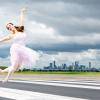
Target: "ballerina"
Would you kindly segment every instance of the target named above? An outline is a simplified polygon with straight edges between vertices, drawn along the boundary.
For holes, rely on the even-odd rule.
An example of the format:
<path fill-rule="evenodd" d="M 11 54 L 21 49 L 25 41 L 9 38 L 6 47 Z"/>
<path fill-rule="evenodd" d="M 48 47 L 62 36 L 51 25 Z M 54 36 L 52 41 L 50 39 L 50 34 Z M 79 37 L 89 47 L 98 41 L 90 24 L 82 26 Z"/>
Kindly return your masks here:
<path fill-rule="evenodd" d="M 0 40 L 0 42 L 4 42 L 9 40 L 13 40 L 11 41 L 13 42 L 10 49 L 10 53 L 11 57 L 10 58 L 11 62 L 11 66 L 10 66 L 7 68 L 3 70 L 1 68 L 0 71 L 1 73 L 8 72 L 8 73 L 4 80 L 2 81 L 3 83 L 8 81 L 9 78 L 12 74 L 13 73 L 18 70 L 19 70 L 19 68 L 23 65 L 28 65 L 35 64 L 36 61 L 39 60 L 39 55 L 36 51 L 29 48 L 25 46 L 25 41 L 27 37 L 25 32 L 24 31 L 24 24 L 23 26 L 24 22 L 23 24 L 24 20 L 24 15 L 26 11 L 26 10 L 24 7 L 21 11 L 20 20 L 20 25 L 18 26 L 14 26 L 14 24 L 10 22 L 11 23 L 7 23 L 6 27 L 10 32 L 10 34 Z"/>

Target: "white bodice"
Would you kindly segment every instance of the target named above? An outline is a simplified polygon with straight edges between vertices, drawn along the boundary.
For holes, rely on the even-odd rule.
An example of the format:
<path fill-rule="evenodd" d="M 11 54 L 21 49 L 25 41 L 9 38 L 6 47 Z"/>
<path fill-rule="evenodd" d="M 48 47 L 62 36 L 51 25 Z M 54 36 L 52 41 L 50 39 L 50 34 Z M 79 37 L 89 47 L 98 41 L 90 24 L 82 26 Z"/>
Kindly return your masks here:
<path fill-rule="evenodd" d="M 22 33 L 18 32 L 19 33 L 16 33 L 12 41 L 13 45 L 15 43 L 16 44 L 25 45 L 26 39 L 26 33 Z"/>

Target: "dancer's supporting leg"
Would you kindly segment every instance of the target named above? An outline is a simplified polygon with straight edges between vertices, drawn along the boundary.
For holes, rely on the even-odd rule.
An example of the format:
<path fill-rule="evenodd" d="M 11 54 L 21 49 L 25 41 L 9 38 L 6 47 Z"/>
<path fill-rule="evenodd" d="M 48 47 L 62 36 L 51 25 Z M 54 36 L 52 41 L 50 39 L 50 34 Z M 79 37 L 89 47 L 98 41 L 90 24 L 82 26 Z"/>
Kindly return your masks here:
<path fill-rule="evenodd" d="M 2 81 L 3 83 L 8 81 L 9 77 L 20 67 L 20 64 L 15 64 L 15 66 L 9 67 L 1 71 L 2 73 L 7 72 L 8 72 L 8 73 L 5 79 Z"/>

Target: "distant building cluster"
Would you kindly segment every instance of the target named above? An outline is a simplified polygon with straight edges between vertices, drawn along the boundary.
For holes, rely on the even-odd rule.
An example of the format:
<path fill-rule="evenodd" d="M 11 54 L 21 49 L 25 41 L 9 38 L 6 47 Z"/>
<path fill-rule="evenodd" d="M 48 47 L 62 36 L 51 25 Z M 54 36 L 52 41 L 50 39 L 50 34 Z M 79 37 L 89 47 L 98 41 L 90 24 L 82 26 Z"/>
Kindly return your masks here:
<path fill-rule="evenodd" d="M 42 68 L 44 69 L 41 70 L 50 71 L 100 71 L 100 69 L 94 68 L 92 68 L 92 66 L 91 62 L 88 62 L 88 66 L 87 66 L 80 64 L 79 65 L 79 61 L 76 61 L 70 65 L 64 64 L 66 63 L 59 65 L 61 66 L 57 65 L 56 61 L 52 61 L 54 62 L 49 63 L 49 65 Z"/>
<path fill-rule="evenodd" d="M 56 61 L 53 61 L 53 62 L 49 64 L 49 66 L 42 68 L 45 70 L 67 70 L 67 68 L 68 68 L 66 64 L 61 64 L 63 65 L 59 66 L 56 64 Z"/>

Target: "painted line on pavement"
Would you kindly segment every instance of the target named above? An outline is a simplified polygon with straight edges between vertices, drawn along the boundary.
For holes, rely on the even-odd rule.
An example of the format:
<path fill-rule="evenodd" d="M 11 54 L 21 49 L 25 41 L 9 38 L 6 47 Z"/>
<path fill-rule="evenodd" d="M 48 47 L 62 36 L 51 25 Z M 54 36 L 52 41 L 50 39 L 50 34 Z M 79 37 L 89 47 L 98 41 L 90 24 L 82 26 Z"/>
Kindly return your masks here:
<path fill-rule="evenodd" d="M 37 82 L 33 81 L 35 82 L 31 81 L 26 81 L 12 80 L 8 81 L 11 82 L 16 82 L 21 83 L 25 83 L 38 84 L 45 85 L 56 86 L 69 87 L 81 88 L 90 89 L 100 90 L 100 87 L 92 86 L 81 85 L 77 84 L 78 85 L 74 84 L 67 84 L 69 83 L 63 84 L 59 83 L 55 83 L 41 82 Z"/>
<path fill-rule="evenodd" d="M 0 97 L 3 97 L 17 100 L 89 100 L 87 99 L 78 98 L 63 96 L 55 95 L 42 93 L 29 91 L 16 89 L 13 89 L 0 87 Z"/>

